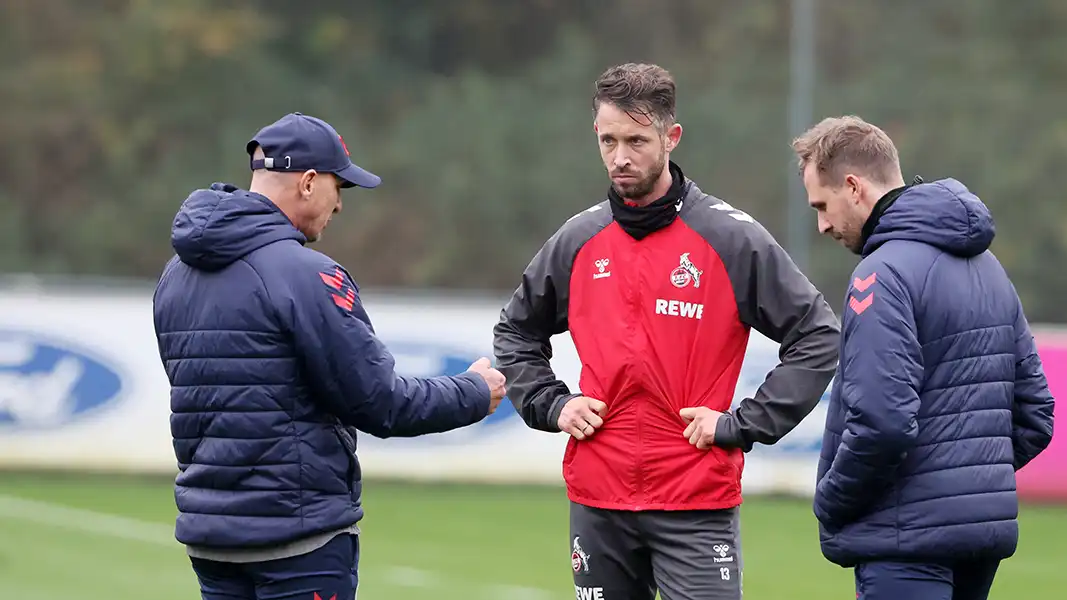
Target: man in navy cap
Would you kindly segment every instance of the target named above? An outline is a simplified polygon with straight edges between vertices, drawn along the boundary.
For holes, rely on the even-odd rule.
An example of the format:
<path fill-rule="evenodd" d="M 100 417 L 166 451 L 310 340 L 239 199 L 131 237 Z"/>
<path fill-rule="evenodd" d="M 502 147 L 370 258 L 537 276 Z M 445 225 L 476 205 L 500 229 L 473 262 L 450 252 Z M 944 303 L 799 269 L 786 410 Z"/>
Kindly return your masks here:
<path fill-rule="evenodd" d="M 353 187 L 374 188 L 381 179 L 352 163 L 343 140 L 333 127 L 321 120 L 295 112 L 260 130 L 247 145 L 253 176 L 248 191 L 221 182 L 190 194 L 174 218 L 171 241 L 177 255 L 166 265 L 154 296 L 154 322 L 160 355 L 171 384 L 171 428 L 178 469 L 175 492 L 177 506 L 176 539 L 186 545 L 205 600 L 267 599 L 352 600 L 355 596 L 359 550 L 358 522 L 361 518 L 361 469 L 355 453 L 357 429 L 378 437 L 411 436 L 446 431 L 476 423 L 495 410 L 504 395 L 504 377 L 482 357 L 463 374 L 430 378 L 406 378 L 395 374 L 393 358 L 376 336 L 349 272 L 328 257 L 307 247 L 341 208 L 341 189 Z"/>

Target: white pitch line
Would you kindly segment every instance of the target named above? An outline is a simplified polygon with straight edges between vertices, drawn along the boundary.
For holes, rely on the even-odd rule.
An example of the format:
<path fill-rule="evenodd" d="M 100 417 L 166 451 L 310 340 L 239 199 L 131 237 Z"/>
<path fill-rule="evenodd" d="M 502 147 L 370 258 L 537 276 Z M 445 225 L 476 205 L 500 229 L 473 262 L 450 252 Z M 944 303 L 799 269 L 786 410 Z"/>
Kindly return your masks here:
<path fill-rule="evenodd" d="M 95 511 L 70 507 L 52 503 L 0 494 L 0 518 L 8 518 L 108 537 L 169 547 L 181 547 L 175 539 L 173 527 L 157 523 Z M 435 572 L 408 566 L 394 565 L 386 567 L 384 574 L 386 580 L 392 585 L 428 589 L 445 584 L 447 580 Z M 550 592 L 542 588 L 506 585 L 483 584 L 476 586 L 487 591 L 486 597 L 506 597 L 518 600 L 542 600 L 551 596 Z"/>
<path fill-rule="evenodd" d="M 447 584 L 451 584 L 457 587 L 471 587 L 480 588 L 484 593 L 480 596 L 488 599 L 507 598 L 511 600 L 544 600 L 553 596 L 548 590 L 534 587 L 500 584 L 476 584 L 472 586 L 468 580 L 458 580 L 453 578 L 443 577 L 438 573 L 408 566 L 395 565 L 387 568 L 385 572 L 385 579 L 390 583 L 399 587 L 405 587 L 421 589 L 437 589 Z"/>
<path fill-rule="evenodd" d="M 397 565 L 386 568 L 385 579 L 390 583 L 399 587 L 426 588 L 432 588 L 440 586 L 443 583 L 440 577 L 434 572 L 412 567 Z"/>
<path fill-rule="evenodd" d="M 46 502 L 5 495 L 0 495 L 0 516 L 9 518 L 111 537 L 163 546 L 178 546 L 172 527 L 160 524 L 89 510 L 73 508 Z"/>
<path fill-rule="evenodd" d="M 506 598 L 509 600 L 544 600 L 548 598 L 552 598 L 554 594 L 545 589 L 527 586 L 505 585 L 492 585 L 486 587 L 486 591 L 485 598 L 490 599 Z"/>

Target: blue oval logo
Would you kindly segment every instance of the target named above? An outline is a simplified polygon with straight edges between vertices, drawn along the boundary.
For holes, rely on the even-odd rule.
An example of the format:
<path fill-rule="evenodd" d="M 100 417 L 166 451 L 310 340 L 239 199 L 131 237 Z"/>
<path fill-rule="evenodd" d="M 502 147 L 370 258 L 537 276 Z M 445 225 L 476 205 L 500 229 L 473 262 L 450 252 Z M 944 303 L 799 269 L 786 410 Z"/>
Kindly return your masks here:
<path fill-rule="evenodd" d="M 454 376 L 465 372 L 473 362 L 482 356 L 441 345 L 433 344 L 405 342 L 386 342 L 386 347 L 395 359 L 397 375 L 412 377 Z M 495 412 L 473 426 L 493 426 L 519 417 L 509 399 L 505 397 Z"/>
<path fill-rule="evenodd" d="M 24 332 L 0 331 L 0 428 L 41 429 L 58 427 L 83 417 L 115 402 L 123 388 L 122 378 L 116 370 L 84 350 L 62 341 Z"/>

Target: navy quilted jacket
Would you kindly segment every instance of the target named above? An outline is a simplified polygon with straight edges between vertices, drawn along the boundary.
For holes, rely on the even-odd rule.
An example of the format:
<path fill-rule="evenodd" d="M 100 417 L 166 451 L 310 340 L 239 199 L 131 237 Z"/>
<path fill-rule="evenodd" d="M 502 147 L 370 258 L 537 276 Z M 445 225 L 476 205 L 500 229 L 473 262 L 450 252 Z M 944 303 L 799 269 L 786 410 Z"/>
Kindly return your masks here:
<path fill-rule="evenodd" d="M 1018 537 L 1015 473 L 1046 447 L 1052 436 L 1053 402 L 1021 303 L 1006 273 L 989 249 L 995 228 L 989 209 L 957 180 L 948 179 L 906 188 L 886 207 L 888 197 L 879 203 L 843 309 L 841 357 L 831 396 L 814 504 L 824 556 L 841 566 L 886 559 L 956 560 L 974 558 L 1005 558 L 1015 553 Z"/>
<path fill-rule="evenodd" d="M 420 379 L 396 376 L 393 357 L 379 342 L 348 273 L 328 257 L 304 246 L 305 238 L 266 197 L 216 183 L 208 190 L 195 191 L 183 204 L 173 223 L 172 244 L 178 255 L 167 264 L 154 296 L 154 321 L 160 354 L 171 385 L 171 428 L 178 467 L 175 495 L 178 511 L 176 537 L 182 543 L 215 548 L 252 548 L 276 545 L 349 526 L 361 519 L 361 471 L 356 455 L 355 430 L 382 437 L 440 432 L 475 423 L 487 415 L 490 399 L 487 383 L 476 374 Z"/>

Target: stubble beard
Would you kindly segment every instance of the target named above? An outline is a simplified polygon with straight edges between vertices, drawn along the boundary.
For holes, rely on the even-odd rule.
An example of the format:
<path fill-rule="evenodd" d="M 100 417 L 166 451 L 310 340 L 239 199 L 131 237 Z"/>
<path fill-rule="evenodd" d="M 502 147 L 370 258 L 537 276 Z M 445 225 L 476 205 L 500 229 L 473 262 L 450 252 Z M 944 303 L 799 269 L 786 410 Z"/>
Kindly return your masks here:
<path fill-rule="evenodd" d="M 612 186 L 622 199 L 632 199 L 643 198 L 649 195 L 653 190 L 661 174 L 666 163 L 666 156 L 664 152 L 660 157 L 656 164 L 642 177 L 635 182 L 631 184 L 620 187 L 612 181 Z"/>

